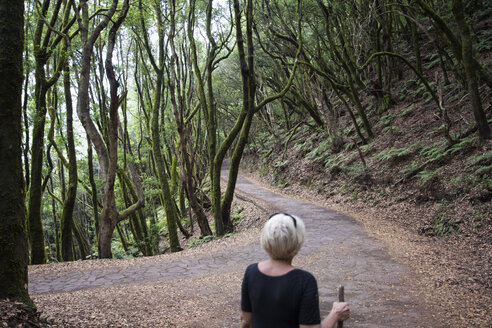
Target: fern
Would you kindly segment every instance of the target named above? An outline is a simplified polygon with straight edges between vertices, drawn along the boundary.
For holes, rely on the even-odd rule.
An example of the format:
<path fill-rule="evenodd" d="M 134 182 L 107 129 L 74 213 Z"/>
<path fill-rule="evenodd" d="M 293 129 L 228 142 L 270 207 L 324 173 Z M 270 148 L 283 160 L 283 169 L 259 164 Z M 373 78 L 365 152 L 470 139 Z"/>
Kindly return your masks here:
<path fill-rule="evenodd" d="M 289 162 L 289 160 L 286 160 L 282 161 L 278 161 L 274 163 L 274 168 L 282 168 L 286 166 Z"/>
<path fill-rule="evenodd" d="M 374 143 L 370 143 L 372 144 L 368 144 L 360 146 L 360 150 L 361 150 L 363 154 L 366 154 L 372 150 L 373 150 L 374 146 Z"/>
<path fill-rule="evenodd" d="M 404 147 L 402 148 L 392 148 L 384 150 L 374 156 L 374 159 L 381 161 L 387 161 L 392 159 L 401 158 L 406 156 L 412 153 L 412 151 L 410 147 Z"/>
<path fill-rule="evenodd" d="M 440 169 L 432 170 L 425 170 L 420 172 L 415 176 L 418 177 L 420 180 L 420 184 L 423 186 L 427 185 L 434 177 L 436 177 L 442 168 L 438 168 Z"/>
<path fill-rule="evenodd" d="M 467 160 L 467 163 L 471 165 L 478 164 L 478 163 L 483 161 L 487 161 L 490 159 L 492 159 L 492 150 L 490 151 L 487 152 L 487 153 L 472 157 Z"/>
<path fill-rule="evenodd" d="M 411 105 L 403 111 L 403 112 L 399 115 L 403 117 L 409 115 L 414 109 L 413 103 L 412 105 Z"/>
<path fill-rule="evenodd" d="M 442 140 L 435 143 L 430 146 L 424 146 L 420 151 L 420 155 L 424 157 L 426 161 L 424 162 L 428 163 L 436 161 L 444 157 L 445 155 L 446 144 L 446 140 Z"/>
<path fill-rule="evenodd" d="M 380 119 L 380 123 L 385 126 L 390 125 L 392 121 L 395 116 L 394 114 L 389 114 L 382 116 Z"/>
<path fill-rule="evenodd" d="M 432 231 L 434 235 L 440 237 L 453 234 L 460 231 L 460 225 L 461 221 L 459 220 L 452 220 L 448 218 L 445 217 L 444 214 L 438 214 L 433 218 L 432 223 Z"/>
<path fill-rule="evenodd" d="M 439 61 L 439 59 L 438 55 L 434 53 L 434 54 L 431 55 L 430 59 L 431 61 L 425 65 L 426 70 L 427 69 L 430 69 L 436 65 Z"/>
<path fill-rule="evenodd" d="M 475 170 L 474 174 L 477 176 L 480 176 L 490 172 L 491 170 L 492 172 L 492 164 L 491 164 L 487 166 L 482 166 L 476 170 Z"/>
<path fill-rule="evenodd" d="M 450 154 L 454 154 L 466 148 L 479 141 L 479 137 L 478 136 L 474 137 L 464 138 L 457 143 L 452 146 L 447 150 L 443 153 L 446 155 Z"/>
<path fill-rule="evenodd" d="M 330 156 L 326 162 L 325 163 L 325 169 L 329 172 L 331 172 L 336 169 L 340 167 L 342 163 L 347 161 L 351 159 L 354 155 L 354 154 L 345 157 L 343 153 L 341 153 L 336 156 Z"/>
<path fill-rule="evenodd" d="M 405 174 L 412 172 L 421 166 L 419 165 L 420 164 L 415 161 L 414 160 L 411 164 L 407 165 L 402 169 L 401 168 L 400 173 Z"/>
<path fill-rule="evenodd" d="M 310 152 L 306 155 L 306 158 L 311 160 L 318 161 L 322 159 L 326 156 L 326 153 L 330 150 L 331 146 L 331 140 L 329 139 L 325 139 L 315 148 Z"/>
<path fill-rule="evenodd" d="M 398 130 L 398 127 L 394 126 L 387 126 L 381 131 L 386 132 L 390 132 L 388 131 L 394 132 L 398 132 L 399 128 Z"/>

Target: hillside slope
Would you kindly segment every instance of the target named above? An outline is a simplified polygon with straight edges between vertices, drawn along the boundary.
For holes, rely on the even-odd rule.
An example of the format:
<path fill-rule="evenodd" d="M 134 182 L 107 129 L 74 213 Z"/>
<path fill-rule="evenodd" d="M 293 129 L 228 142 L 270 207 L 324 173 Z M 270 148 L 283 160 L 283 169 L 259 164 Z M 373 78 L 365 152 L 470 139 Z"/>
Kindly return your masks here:
<path fill-rule="evenodd" d="M 469 319 L 480 317 L 485 327 L 492 322 L 488 307 L 492 301 L 492 140 L 481 141 L 478 136 L 467 92 L 455 81 L 445 84 L 439 72 L 439 65 L 430 46 L 426 51 L 425 64 L 428 79 L 433 83 L 448 118 L 443 118 L 436 105 L 410 70 L 403 69 L 401 78 L 392 91 L 394 103 L 387 111 L 381 111 L 368 94 L 364 100 L 375 137 L 366 144 L 360 142 L 349 116 L 341 104 L 333 103 L 339 116 L 342 145 L 333 146 L 332 139 L 324 129 L 314 129 L 312 122 L 299 120 L 290 124 L 296 128 L 271 130 L 260 118 L 253 127 L 253 137 L 242 167 L 255 178 L 281 192 L 341 210 L 357 217 L 374 236 L 386 242 L 390 250 L 398 260 L 409 264 L 429 290 L 429 297 L 433 297 L 445 307 L 464 306 L 469 309 Z M 488 122 L 492 124 L 492 90 L 484 85 L 480 90 Z M 491 62 L 491 53 L 483 53 L 483 62 Z M 490 19 L 480 24 L 490 26 Z M 445 131 L 444 126 L 448 127 L 449 135 Z"/>

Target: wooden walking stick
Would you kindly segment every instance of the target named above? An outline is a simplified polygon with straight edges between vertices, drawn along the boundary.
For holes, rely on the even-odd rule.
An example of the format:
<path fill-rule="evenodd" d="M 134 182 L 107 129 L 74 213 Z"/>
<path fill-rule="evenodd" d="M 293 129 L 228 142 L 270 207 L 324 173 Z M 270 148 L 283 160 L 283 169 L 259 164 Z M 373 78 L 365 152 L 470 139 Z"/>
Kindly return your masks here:
<path fill-rule="evenodd" d="M 338 289 L 338 301 L 340 302 L 344 302 L 344 286 L 340 286 Z M 343 321 L 338 321 L 337 326 L 337 328 L 343 328 Z"/>

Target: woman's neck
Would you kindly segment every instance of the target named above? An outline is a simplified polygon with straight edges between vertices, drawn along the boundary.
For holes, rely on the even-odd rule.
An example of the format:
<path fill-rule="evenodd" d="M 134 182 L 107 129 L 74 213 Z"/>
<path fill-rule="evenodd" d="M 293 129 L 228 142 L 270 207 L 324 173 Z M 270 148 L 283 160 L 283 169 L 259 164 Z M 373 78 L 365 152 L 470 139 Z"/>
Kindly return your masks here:
<path fill-rule="evenodd" d="M 292 264 L 293 259 L 286 260 L 272 259 L 271 258 L 268 260 L 273 262 L 271 263 L 275 263 L 279 265 L 287 265 L 291 266 Z"/>
<path fill-rule="evenodd" d="M 295 268 L 292 264 L 292 259 L 288 260 L 276 260 L 269 258 L 271 259 L 268 259 L 258 263 L 258 269 L 264 274 L 271 276 L 280 276 L 285 274 L 295 269 Z"/>

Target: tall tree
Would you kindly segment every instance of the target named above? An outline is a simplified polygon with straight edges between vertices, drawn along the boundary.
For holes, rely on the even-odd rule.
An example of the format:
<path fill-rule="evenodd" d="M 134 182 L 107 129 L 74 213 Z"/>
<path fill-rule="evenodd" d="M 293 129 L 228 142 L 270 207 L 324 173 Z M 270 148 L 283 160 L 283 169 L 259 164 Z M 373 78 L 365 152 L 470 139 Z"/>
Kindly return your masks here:
<path fill-rule="evenodd" d="M 241 70 L 242 90 L 242 107 L 240 116 L 246 116 L 242 122 L 238 120 L 235 125 L 240 131 L 237 141 L 232 153 L 226 190 L 221 205 L 221 212 L 224 228 L 227 233 L 233 229 L 230 215 L 235 188 L 239 171 L 239 167 L 248 138 L 253 118 L 256 113 L 270 103 L 284 96 L 291 87 L 297 68 L 298 59 L 302 48 L 301 25 L 300 0 L 297 3 L 298 22 L 297 27 L 300 38 L 295 57 L 295 61 L 288 80 L 279 92 L 263 99 L 257 103 L 257 84 L 255 70 L 255 61 L 253 31 L 253 0 L 247 0 L 244 12 L 246 20 L 246 39 L 244 40 L 241 21 L 242 21 L 241 7 L 238 0 L 234 0 L 234 17 L 236 36 L 238 51 L 238 59 Z M 219 148 L 219 154 L 223 151 L 226 141 Z M 246 50 L 244 46 L 245 41 L 246 41 Z"/>
<path fill-rule="evenodd" d="M 69 183 L 66 194 L 65 200 L 63 206 L 63 210 L 61 220 L 61 254 L 64 261 L 68 261 L 73 260 L 72 230 L 74 229 L 73 214 L 76 199 L 78 178 L 77 173 L 77 166 L 73 124 L 73 109 L 71 95 L 70 72 L 67 59 L 67 62 L 64 71 L 64 86 L 66 111 L 68 154 L 69 178 Z M 79 245 L 82 250 L 83 245 Z"/>
<path fill-rule="evenodd" d="M 221 214 L 221 204 L 220 173 L 223 157 L 217 157 L 217 114 L 216 101 L 214 98 L 214 94 L 212 78 L 214 70 L 219 61 L 229 56 L 230 50 L 226 56 L 217 58 L 222 48 L 226 47 L 229 40 L 228 35 L 221 44 L 217 44 L 212 34 L 211 26 L 212 16 L 213 0 L 209 0 L 206 5 L 206 33 L 208 42 L 205 67 L 203 73 L 198 64 L 198 56 L 194 32 L 194 26 L 196 22 L 196 0 L 191 0 L 190 5 L 189 16 L 187 28 L 187 32 L 190 45 L 191 60 L 197 83 L 197 95 L 205 121 L 207 132 L 206 134 L 208 150 L 209 170 L 212 198 L 212 208 L 215 221 L 215 226 L 216 232 L 220 235 L 224 233 L 224 226 Z M 203 234 L 203 225 L 207 228 L 208 224 L 204 224 L 198 221 Z"/>
<path fill-rule="evenodd" d="M 139 3 L 141 23 L 143 30 L 145 45 L 146 50 L 154 70 L 157 75 L 155 84 L 154 95 L 151 119 L 151 138 L 154 164 L 161 189 L 161 200 L 165 211 L 171 251 L 173 252 L 181 250 L 177 233 L 177 222 L 176 213 L 174 209 L 175 205 L 174 201 L 171 196 L 171 191 L 168 180 L 164 158 L 161 147 L 161 138 L 159 124 L 159 118 L 162 105 L 162 94 L 164 82 L 165 58 L 165 50 L 164 25 L 163 14 L 160 2 L 156 1 L 154 7 L 157 20 L 158 44 L 158 59 L 157 63 L 152 53 L 144 21 L 142 7 L 142 0 Z M 175 6 L 174 1 L 171 6 Z"/>
<path fill-rule="evenodd" d="M 25 196 L 23 172 L 21 159 L 22 155 L 22 129 L 21 125 L 22 109 L 21 99 L 23 76 L 24 22 L 24 2 L 13 0 L 0 0 L 0 27 L 1 31 L 0 46 L 0 154 L 2 154 L 0 164 L 0 299 L 10 299 L 32 304 L 27 290 L 28 280 L 27 268 L 28 262 L 28 251 L 25 224 L 25 207 L 24 200 Z"/>
<path fill-rule="evenodd" d="M 187 113 L 189 110 L 188 106 L 189 102 L 186 101 L 186 81 L 192 78 L 188 79 L 188 71 L 183 63 L 189 62 L 186 57 L 188 56 L 187 52 L 182 54 L 183 60 L 178 56 L 176 34 L 177 27 L 179 28 L 176 12 L 176 4 L 173 0 L 171 7 L 169 42 L 171 51 L 171 58 L 168 70 L 168 78 L 169 92 L 171 100 L 175 121 L 177 127 L 180 150 L 177 154 L 180 164 L 180 169 L 183 182 L 188 192 L 188 197 L 192 208 L 195 213 L 202 235 L 211 235 L 212 232 L 209 226 L 205 212 L 198 199 L 197 194 L 197 190 L 193 174 L 194 170 L 193 164 L 196 153 L 194 147 L 190 145 L 191 138 L 190 127 L 190 120 L 186 119 Z M 189 5 L 194 7 L 194 4 Z"/>
<path fill-rule="evenodd" d="M 111 244 L 113 232 L 117 224 L 143 206 L 143 195 L 139 194 L 139 200 L 120 213 L 116 207 L 114 188 L 116 176 L 118 155 L 118 109 L 120 102 L 118 94 L 118 86 L 112 62 L 112 55 L 116 39 L 116 33 L 121 25 L 128 11 L 129 1 L 125 0 L 118 17 L 110 29 L 105 67 L 110 87 L 110 97 L 108 129 L 108 146 L 105 142 L 90 115 L 89 104 L 89 94 L 90 68 L 93 48 L 95 43 L 114 15 L 118 5 L 118 0 L 113 0 L 110 7 L 102 19 L 89 34 L 89 10 L 87 1 L 81 1 L 82 14 L 77 16 L 83 46 L 82 50 L 81 67 L 79 82 L 77 110 L 78 116 L 97 152 L 103 180 L 104 188 L 103 206 L 99 221 L 98 246 L 98 254 L 100 258 L 112 258 Z M 139 183 L 139 177 L 132 175 L 134 183 Z"/>
<path fill-rule="evenodd" d="M 474 116 L 477 123 L 480 137 L 484 140 L 492 138 L 491 130 L 488 123 L 487 118 L 483 109 L 479 89 L 479 81 L 477 72 L 477 68 L 474 64 L 472 41 L 470 29 L 464 15 L 464 6 L 462 0 L 453 0 L 451 3 L 452 11 L 460 31 L 461 43 L 461 49 L 468 90 Z"/>
<path fill-rule="evenodd" d="M 38 8 L 38 19 L 34 35 L 35 77 L 35 107 L 36 107 L 32 137 L 31 172 L 31 180 L 29 192 L 28 213 L 29 232 L 31 252 L 31 260 L 33 264 L 40 264 L 45 263 L 46 259 L 43 228 L 41 218 L 42 179 L 42 175 L 44 144 L 44 134 L 47 109 L 46 97 L 49 90 L 57 81 L 61 73 L 67 54 L 66 43 L 61 53 L 61 57 L 58 62 L 59 64 L 53 71 L 51 77 L 47 76 L 49 72 L 48 65 L 50 59 L 73 23 L 69 21 L 71 6 L 70 8 L 71 1 L 65 3 L 64 14 L 61 20 L 58 15 L 64 2 L 63 0 L 58 0 L 52 7 L 51 19 L 49 23 L 47 18 L 52 1 L 50 0 L 44 0 L 40 8 Z M 59 33 L 56 28 L 60 29 Z"/>

